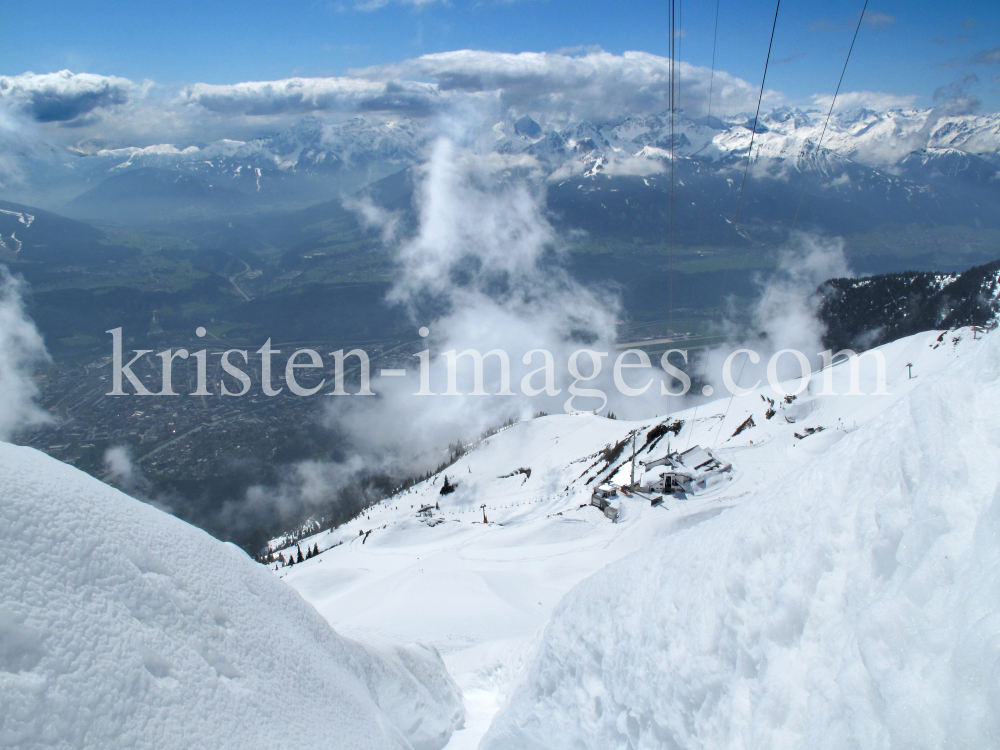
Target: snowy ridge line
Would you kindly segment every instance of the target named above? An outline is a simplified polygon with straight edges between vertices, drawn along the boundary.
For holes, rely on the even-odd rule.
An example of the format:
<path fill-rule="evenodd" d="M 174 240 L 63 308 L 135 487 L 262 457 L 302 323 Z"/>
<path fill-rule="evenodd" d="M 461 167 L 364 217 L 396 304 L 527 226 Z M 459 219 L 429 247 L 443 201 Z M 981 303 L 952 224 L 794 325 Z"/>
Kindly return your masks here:
<path fill-rule="evenodd" d="M 359 118 L 331 124 L 310 116 L 275 135 L 246 142 L 223 139 L 202 148 L 166 144 L 83 153 L 63 169 L 93 179 L 138 168 L 170 169 L 210 179 L 225 180 L 249 193 L 273 193 L 287 189 L 296 176 L 328 179 L 350 191 L 421 162 L 434 131 L 424 123 L 405 119 L 388 122 Z M 861 164 L 892 184 L 902 184 L 917 164 L 927 174 L 936 160 L 950 163 L 958 158 L 969 169 L 970 159 L 981 174 L 1000 160 L 1000 114 L 938 117 L 937 110 L 901 109 L 880 112 L 864 108 L 834 113 L 820 149 L 817 145 L 822 133 L 824 111 L 781 107 L 760 114 L 751 163 L 782 176 L 794 171 L 829 176 Z M 725 169 L 743 162 L 754 121 L 753 112 L 715 118 L 711 127 L 679 110 L 674 117 L 675 140 L 670 137 L 670 113 L 623 118 L 617 125 L 599 125 L 585 120 L 537 125 L 527 131 L 515 122 L 498 122 L 492 129 L 494 153 L 521 163 L 528 159 L 558 184 L 574 176 L 636 175 L 652 187 L 648 177 L 665 171 L 679 159 Z M 672 143 L 675 151 L 672 162 L 668 152 Z"/>
<path fill-rule="evenodd" d="M 1 209 L 0 210 L 0 214 L 5 214 L 15 216 L 17 217 L 20 223 L 24 224 L 26 228 L 30 227 L 35 217 L 30 214 Z"/>

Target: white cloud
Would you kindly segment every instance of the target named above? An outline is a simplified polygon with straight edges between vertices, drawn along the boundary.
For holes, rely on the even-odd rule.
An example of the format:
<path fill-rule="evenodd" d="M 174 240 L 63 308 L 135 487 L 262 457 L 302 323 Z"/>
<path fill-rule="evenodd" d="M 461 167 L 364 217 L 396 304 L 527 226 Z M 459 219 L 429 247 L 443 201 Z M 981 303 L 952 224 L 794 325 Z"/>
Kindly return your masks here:
<path fill-rule="evenodd" d="M 896 23 L 897 18 L 891 15 L 879 12 L 869 12 L 864 17 L 864 22 L 866 26 L 876 29 L 885 28 Z"/>
<path fill-rule="evenodd" d="M 750 348 L 760 355 L 760 361 L 755 364 L 741 355 L 735 362 L 733 369 L 737 383 L 741 388 L 766 379 L 768 362 L 774 354 L 783 349 L 793 349 L 806 355 L 815 369 L 821 366 L 822 361 L 818 354 L 826 348 L 822 342 L 826 329 L 817 310 L 820 300 L 816 293 L 818 286 L 831 279 L 854 276 L 844 255 L 844 241 L 840 238 L 827 238 L 797 231 L 780 256 L 780 266 L 755 278 L 759 295 L 747 309 L 729 307 L 720 332 L 727 335 L 727 343 L 711 351 L 705 371 L 717 393 L 723 393 L 726 386 L 722 380 L 723 362 L 737 346 Z M 777 361 L 778 381 L 799 377 L 799 365 L 792 356 Z"/>
<path fill-rule="evenodd" d="M 0 440 L 8 440 L 17 430 L 51 421 L 51 416 L 37 405 L 36 400 L 40 393 L 33 379 L 34 370 L 40 364 L 48 360 L 48 354 L 41 336 L 32 321 L 25 313 L 21 295 L 22 282 L 10 275 L 5 267 L 0 266 L 0 395 Z"/>
<path fill-rule="evenodd" d="M 0 100 L 19 109 L 36 121 L 66 123 L 76 120 L 97 110 L 113 108 L 128 103 L 133 96 L 143 92 L 144 86 L 124 78 L 86 73 L 76 74 L 66 70 L 54 73 L 38 74 L 28 72 L 21 75 L 0 77 Z"/>
<path fill-rule="evenodd" d="M 133 497 L 169 513 L 176 515 L 177 512 L 172 501 L 176 499 L 167 491 L 155 488 L 142 471 L 141 467 L 134 462 L 132 448 L 126 445 L 117 445 L 106 449 L 103 459 L 105 475 L 102 479 Z"/>
<path fill-rule="evenodd" d="M 296 78 L 266 82 L 247 82 L 230 85 L 216 85 L 197 83 L 187 87 L 181 93 L 182 101 L 220 114 L 257 116 L 324 111 L 353 112 L 384 111 L 411 114 L 429 114 L 438 99 L 437 87 L 432 84 L 410 81 L 372 81 L 365 78 Z"/>
<path fill-rule="evenodd" d="M 227 528 L 245 530 L 253 527 L 255 523 L 293 523 L 302 518 L 303 514 L 323 507 L 335 499 L 340 491 L 361 477 L 377 468 L 355 456 L 342 463 L 308 460 L 285 468 L 280 483 L 272 486 L 256 485 L 250 487 L 242 499 L 225 503 L 219 514 L 220 521 Z"/>
<path fill-rule="evenodd" d="M 110 480 L 117 484 L 127 491 L 132 491 L 138 483 L 145 484 L 144 478 L 132 461 L 131 452 L 128 446 L 119 445 L 107 449 L 104 456 L 104 463 Z"/>
<path fill-rule="evenodd" d="M 22 163 L 25 155 L 32 153 L 34 149 L 31 140 L 25 138 L 21 119 L 5 108 L 0 108 L 0 188 L 5 188 L 24 182 L 25 172 Z"/>
<path fill-rule="evenodd" d="M 0 77 L 0 183 L 16 183 L 24 168 L 11 154 L 63 154 L 68 147 L 85 154 L 102 149 L 224 139 L 247 140 L 291 127 L 304 114 L 316 113 L 331 121 L 361 114 L 388 118 L 399 116 L 434 119 L 439 131 L 449 122 L 466 124 L 470 110 L 502 121 L 528 114 L 545 127 L 558 129 L 583 118 L 605 126 L 627 117 L 662 113 L 669 105 L 669 59 L 644 52 L 609 53 L 593 47 L 547 52 L 504 53 L 467 50 L 431 54 L 396 63 L 352 71 L 343 77 L 286 79 L 220 85 L 201 83 L 173 87 L 121 78 L 66 72 Z M 754 111 L 759 89 L 749 82 L 717 70 L 712 87 L 712 111 L 724 116 Z M 680 107 L 694 118 L 707 112 L 711 70 L 682 62 Z M 913 107 L 917 97 L 878 92 L 841 93 L 837 109 Z M 784 103 L 780 92 L 766 90 L 763 109 Z M 819 110 L 829 106 L 830 94 L 816 94 L 811 98 Z M 448 134 L 459 142 L 471 136 L 451 128 Z"/>
<path fill-rule="evenodd" d="M 466 50 L 426 55 L 399 63 L 351 71 L 351 75 L 374 80 L 424 79 L 436 81 L 440 92 L 489 93 L 497 95 L 504 107 L 535 115 L 543 120 L 589 119 L 600 124 L 626 116 L 661 112 L 668 108 L 670 59 L 643 52 L 626 52 L 620 56 L 599 50 L 582 56 L 528 52 L 516 54 Z M 713 87 L 713 111 L 733 113 L 755 108 L 758 90 L 753 84 L 717 70 Z M 694 116 L 702 115 L 707 108 L 711 69 L 681 62 L 679 68 L 682 84 L 681 107 Z M 781 102 L 781 94 L 767 90 L 764 100 L 769 107 Z"/>
<path fill-rule="evenodd" d="M 662 158 L 666 158 L 666 151 L 660 160 L 652 157 L 651 152 L 662 151 L 648 146 L 640 153 L 622 159 L 610 161 L 603 170 L 603 174 L 622 176 L 646 176 L 664 172 L 666 168 Z"/>
<path fill-rule="evenodd" d="M 353 6 L 355 10 L 367 12 L 378 10 L 387 6 L 394 4 L 394 0 L 357 0 Z M 411 6 L 418 9 L 439 3 L 446 5 L 448 4 L 447 0 L 395 0 L 398 4 Z"/>
<path fill-rule="evenodd" d="M 376 465 L 398 471 L 423 471 L 440 463 L 446 447 L 457 439 L 470 438 L 512 416 L 527 416 L 538 410 L 560 412 L 567 398 L 565 365 L 569 352 L 582 346 L 578 338 L 586 331 L 594 348 L 610 352 L 618 299 L 612 294 L 599 295 L 573 281 L 558 265 L 542 265 L 547 252 L 561 247 L 561 241 L 546 217 L 542 176 L 527 169 L 522 178 L 498 181 L 493 177 L 497 155 L 461 146 L 444 136 L 436 142 L 428 161 L 416 171 L 418 224 L 416 231 L 389 244 L 398 261 L 399 273 L 390 298 L 414 312 L 414 328 L 426 324 L 431 331 L 427 343 L 432 350 L 430 388 L 440 395 L 448 385 L 440 352 L 473 348 L 483 353 L 497 348 L 509 353 L 512 391 L 518 396 L 443 396 L 424 398 L 411 396 L 420 388 L 414 366 L 406 380 L 373 383 L 378 399 L 331 399 L 329 419 L 348 439 L 354 452 Z M 551 350 L 558 365 L 556 396 L 530 399 L 520 393 L 519 383 L 526 372 L 539 366 L 538 358 L 528 367 L 521 361 L 525 352 L 541 348 Z M 485 366 L 485 391 L 498 393 L 497 362 L 490 357 Z M 462 359 L 459 366 L 459 392 L 469 393 L 472 389 L 469 361 Z M 429 299 L 440 312 L 429 320 L 418 312 Z M 580 408 L 595 408 L 600 402 L 577 403 Z"/>
<path fill-rule="evenodd" d="M 669 59 L 639 51 L 615 55 L 596 48 L 577 48 L 551 53 L 500 53 L 466 50 L 427 55 L 398 63 L 351 71 L 346 78 L 300 78 L 228 85 L 192 84 L 181 92 L 180 101 L 219 115 L 258 117 L 311 112 L 391 112 L 419 116 L 463 108 L 467 99 L 494 101 L 504 110 L 535 113 L 542 121 L 555 122 L 583 118 L 602 123 L 625 116 L 662 112 L 667 107 L 669 94 Z M 713 110 L 732 113 L 754 108 L 758 91 L 752 84 L 717 70 L 713 90 Z M 711 70 L 681 62 L 679 72 L 682 82 L 681 107 L 698 116 L 706 109 Z M 764 95 L 768 105 L 778 104 L 782 97 L 770 90 Z"/>
<path fill-rule="evenodd" d="M 883 92 L 861 91 L 854 92 L 842 92 L 837 97 L 835 111 L 842 111 L 861 108 L 883 111 L 895 109 L 909 109 L 914 107 L 918 98 L 916 95 L 902 95 Z M 828 111 L 833 97 L 833 94 L 814 94 L 811 98 L 814 106 L 824 112 Z"/>

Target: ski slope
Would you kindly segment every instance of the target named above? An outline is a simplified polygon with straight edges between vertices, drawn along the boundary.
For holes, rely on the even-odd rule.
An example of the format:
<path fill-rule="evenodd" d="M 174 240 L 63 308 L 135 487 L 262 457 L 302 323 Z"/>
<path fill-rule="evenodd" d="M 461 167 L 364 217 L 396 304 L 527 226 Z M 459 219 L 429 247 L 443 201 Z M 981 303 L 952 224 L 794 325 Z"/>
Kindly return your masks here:
<path fill-rule="evenodd" d="M 322 554 L 303 563 L 275 570 L 343 634 L 384 644 L 425 643 L 438 649 L 465 696 L 466 727 L 453 735 L 449 748 L 475 748 L 537 651 L 540 635 L 562 598 L 580 582 L 618 560 L 709 523 L 729 509 L 763 498 L 766 490 L 800 475 L 834 448 L 846 472 L 857 437 L 928 379 L 983 347 L 969 329 L 945 333 L 927 332 L 880 347 L 887 363 L 887 396 L 819 395 L 823 377 L 815 374 L 808 389 L 788 405 L 769 387 L 653 420 L 632 422 L 577 415 L 548 416 L 517 424 L 487 440 L 444 472 L 458 489 L 442 496 L 443 475 L 436 476 L 371 508 L 368 513 L 336 529 L 302 540 L 302 548 L 318 544 Z M 666 436 L 644 448 L 646 436 L 656 425 L 683 421 L 679 434 L 669 436 L 672 448 L 700 445 L 711 449 L 734 468 L 703 492 L 653 505 L 647 496 L 619 497 L 620 518 L 614 524 L 588 502 L 593 488 L 604 480 L 625 484 L 630 480 L 630 445 L 609 463 L 601 455 L 638 429 L 639 462 L 663 457 L 668 447 Z M 830 369 L 835 393 L 847 394 L 851 367 L 846 362 Z M 875 392 L 875 370 L 866 356 L 861 367 L 861 392 Z M 598 621 L 586 621 L 598 634 L 618 612 L 593 610 Z M 504 713 L 507 729 L 529 713 Z M 733 437 L 734 431 L 752 415 L 756 424 Z M 775 414 L 768 420 L 769 401 L 775 400 Z M 423 516 L 420 508 L 438 505 Z"/>
<path fill-rule="evenodd" d="M 919 386 L 800 469 L 756 492 L 727 513 L 670 537 L 601 571 L 571 592 L 555 611 L 528 675 L 481 745 L 482 750 L 585 748 L 996 748 L 1000 737 L 1000 337 L 993 335 L 982 347 Z"/>
<path fill-rule="evenodd" d="M 434 650 L 420 647 L 370 647 L 339 637 L 304 600 L 236 548 L 34 450 L 0 442 L 0 746 L 21 748 L 163 749 L 168 748 L 273 748 L 276 743 L 311 748 L 437 750 L 462 721 L 461 697 Z"/>

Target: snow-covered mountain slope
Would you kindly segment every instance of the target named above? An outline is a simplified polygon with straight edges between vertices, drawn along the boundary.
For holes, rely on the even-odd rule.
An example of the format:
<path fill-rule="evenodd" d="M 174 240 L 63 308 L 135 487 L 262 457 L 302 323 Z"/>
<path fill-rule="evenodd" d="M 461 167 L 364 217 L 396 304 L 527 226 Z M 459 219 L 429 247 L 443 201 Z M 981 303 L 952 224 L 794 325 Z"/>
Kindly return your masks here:
<path fill-rule="evenodd" d="M 272 748 L 276 742 L 311 748 L 440 748 L 462 720 L 461 698 L 435 652 L 422 647 L 368 647 L 338 636 L 302 598 L 237 549 L 31 449 L 0 443 L 0 746 L 22 748 Z"/>
<path fill-rule="evenodd" d="M 893 110 L 882 112 L 866 109 L 841 111 L 832 117 L 822 145 L 845 157 L 875 167 L 890 167 L 912 152 L 932 148 L 949 148 L 977 154 L 996 154 L 1000 146 L 1000 115 L 941 116 L 936 109 Z M 759 143 L 763 153 L 788 151 L 807 141 L 818 144 L 827 112 L 805 111 L 783 107 L 762 115 L 754 148 Z M 752 117 L 747 117 L 744 123 L 736 123 L 735 118 L 727 119 L 731 134 L 722 138 L 720 144 L 724 150 L 728 138 L 737 137 L 752 124 Z"/>
<path fill-rule="evenodd" d="M 984 342 L 969 329 L 946 333 L 928 331 L 879 348 L 887 363 L 887 395 L 821 395 L 823 376 L 815 376 L 808 390 L 787 405 L 767 386 L 730 400 L 721 400 L 652 420 L 629 422 L 594 416 L 553 415 L 519 423 L 495 435 L 444 472 L 457 490 L 442 496 L 443 475 L 436 476 L 371 508 L 368 513 L 339 528 L 301 540 L 302 549 L 318 545 L 322 554 L 297 565 L 275 570 L 342 633 L 391 644 L 418 641 L 436 646 L 464 693 L 468 715 L 467 727 L 453 736 L 449 749 L 475 747 L 525 661 L 533 655 L 536 638 L 560 600 L 574 586 L 607 565 L 720 515 L 787 477 L 794 476 L 909 394 L 932 374 L 977 351 Z M 663 457 L 668 450 L 698 445 L 712 449 L 734 468 L 704 491 L 651 505 L 650 496 L 617 497 L 620 516 L 615 524 L 589 502 L 593 488 L 607 480 L 626 485 L 630 479 L 630 434 L 637 430 L 638 461 L 648 462 Z M 875 370 L 868 355 L 861 362 L 860 389 L 865 394 L 875 393 Z M 850 363 L 830 369 L 836 394 L 849 392 Z M 677 435 L 664 434 L 659 425 L 681 423 Z M 753 424 L 734 435 L 752 416 Z"/>
<path fill-rule="evenodd" d="M 748 219 L 752 218 L 758 242 L 781 242 L 781 235 L 769 237 L 761 230 L 788 226 L 800 201 L 799 226 L 844 235 L 890 225 L 995 226 L 1000 197 L 995 176 L 1000 165 L 1000 116 L 944 118 L 929 110 L 878 112 L 860 110 L 836 114 L 824 131 L 825 113 L 783 107 L 761 115 L 755 130 L 752 114 L 706 122 L 677 113 L 672 126 L 674 166 L 670 169 L 671 122 L 667 115 L 631 118 L 610 129 L 580 122 L 523 147 L 544 165 L 554 189 L 549 196 L 550 207 L 573 227 L 607 239 L 622 224 L 621 236 L 653 239 L 667 232 L 666 221 L 658 217 L 673 182 L 679 231 L 674 238 L 683 244 L 726 242 L 726 221 L 731 221 L 751 141 Z M 507 141 L 503 148 L 517 150 Z"/>
<path fill-rule="evenodd" d="M 892 168 L 915 152 L 972 154 L 994 159 L 1000 151 L 1000 115 L 942 117 L 934 110 L 897 110 L 882 112 L 864 109 L 839 112 L 832 117 L 824 135 L 825 112 L 782 107 L 760 115 L 754 137 L 754 159 L 801 160 L 822 141 L 822 148 L 835 155 L 877 169 Z M 524 151 L 556 167 L 573 157 L 592 164 L 598 157 L 611 161 L 636 155 L 644 149 L 665 161 L 672 143 L 675 155 L 729 163 L 747 154 L 754 125 L 752 112 L 706 122 L 693 119 L 680 110 L 671 121 L 669 113 L 627 118 L 613 126 L 601 126 L 585 121 L 572 123 L 536 138 L 517 135 L 514 125 L 497 126 L 498 148 L 507 152 Z"/>
<path fill-rule="evenodd" d="M 481 745 L 484 750 L 547 748 L 973 748 L 996 747 L 1000 733 L 1000 416 L 1000 336 L 994 335 L 941 372 L 922 376 L 920 385 L 813 460 L 755 492 L 734 508 L 609 567 L 576 588 L 557 608 L 528 675 Z"/>

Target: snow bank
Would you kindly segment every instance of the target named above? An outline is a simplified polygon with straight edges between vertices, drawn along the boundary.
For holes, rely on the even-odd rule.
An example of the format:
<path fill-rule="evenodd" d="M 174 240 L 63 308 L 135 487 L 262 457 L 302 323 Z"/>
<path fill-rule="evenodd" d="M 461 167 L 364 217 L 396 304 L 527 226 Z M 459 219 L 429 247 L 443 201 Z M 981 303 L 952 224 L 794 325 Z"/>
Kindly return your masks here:
<path fill-rule="evenodd" d="M 557 608 L 528 674 L 479 746 L 485 750 L 548 748 L 979 748 L 1000 747 L 1000 334 L 993 333 L 978 351 L 950 366 L 813 461 L 734 508 L 610 566 L 578 585 Z"/>
<path fill-rule="evenodd" d="M 270 748 L 287 743 L 299 748 L 442 748 L 462 721 L 461 697 L 436 652 L 419 647 L 376 650 L 338 636 L 300 596 L 237 549 L 35 451 L 0 443 L 0 746 L 26 748 Z"/>

